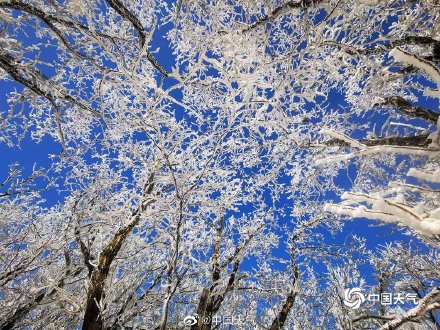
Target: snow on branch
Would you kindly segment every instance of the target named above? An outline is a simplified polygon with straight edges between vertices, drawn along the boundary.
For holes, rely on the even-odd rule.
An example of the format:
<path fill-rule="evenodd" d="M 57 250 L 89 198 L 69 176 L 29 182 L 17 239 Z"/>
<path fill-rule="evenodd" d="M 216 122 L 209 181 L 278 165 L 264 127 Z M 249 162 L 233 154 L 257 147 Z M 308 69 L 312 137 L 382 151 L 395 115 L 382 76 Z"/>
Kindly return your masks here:
<path fill-rule="evenodd" d="M 399 223 L 410 228 L 423 235 L 429 236 L 440 235 L 440 210 L 435 210 L 428 212 L 423 211 L 420 207 L 408 205 L 389 198 L 385 198 L 377 195 L 372 195 L 357 193 L 345 193 L 341 196 L 344 202 L 340 204 L 327 204 L 324 210 L 334 213 L 348 216 L 352 218 L 363 218 L 374 219 L 389 223 Z M 368 204 L 368 208 L 360 203 Z"/>
<path fill-rule="evenodd" d="M 363 206 L 355 207 L 341 205 L 333 204 L 325 204 L 325 211 L 341 215 L 349 216 L 351 218 L 361 218 L 376 219 L 385 222 L 396 223 L 397 221 L 393 214 L 375 211 L 368 209 Z"/>
<path fill-rule="evenodd" d="M 440 169 L 435 170 L 434 172 L 430 172 L 414 168 L 411 168 L 408 173 L 408 176 L 411 176 L 420 180 L 435 183 L 440 183 Z"/>
<path fill-rule="evenodd" d="M 435 287 L 432 291 L 419 301 L 418 305 L 410 310 L 406 313 L 400 316 L 396 316 L 393 320 L 389 321 L 380 328 L 380 330 L 391 330 L 396 329 L 400 326 L 408 322 L 419 320 L 427 313 L 431 311 L 440 309 L 440 287 Z"/>
<path fill-rule="evenodd" d="M 406 63 L 418 68 L 426 72 L 432 80 L 436 83 L 438 89 L 434 90 L 426 90 L 424 93 L 425 96 L 431 97 L 435 97 L 440 98 L 440 73 L 439 69 L 435 67 L 432 63 L 417 56 L 409 53 L 403 50 L 396 46 L 389 54 L 397 61 Z"/>
<path fill-rule="evenodd" d="M 327 130 L 325 129 L 320 132 L 323 134 L 338 140 L 348 143 L 349 145 L 363 149 L 367 148 L 365 145 L 354 139 L 353 139 L 346 135 L 335 131 L 333 130 Z"/>
<path fill-rule="evenodd" d="M 379 154 L 398 154 L 420 156 L 430 156 L 438 153 L 440 149 L 436 148 L 426 148 L 406 146 L 383 145 L 375 146 L 370 147 L 355 140 L 343 134 L 334 131 L 326 130 L 322 130 L 321 133 L 329 136 L 343 141 L 355 147 L 357 147 L 361 150 L 355 152 L 319 159 L 316 162 L 317 165 L 322 165 L 336 162 L 347 161 L 355 157 L 365 156 Z"/>

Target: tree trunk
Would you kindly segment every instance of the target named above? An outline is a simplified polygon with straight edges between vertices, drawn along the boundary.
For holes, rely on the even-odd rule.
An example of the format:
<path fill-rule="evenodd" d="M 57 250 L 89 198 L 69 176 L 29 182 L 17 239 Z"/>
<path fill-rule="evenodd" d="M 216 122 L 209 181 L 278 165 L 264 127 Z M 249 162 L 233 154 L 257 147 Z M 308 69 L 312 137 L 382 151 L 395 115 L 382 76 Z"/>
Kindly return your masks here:
<path fill-rule="evenodd" d="M 270 328 L 270 330 L 278 330 L 282 328 L 283 327 L 286 320 L 295 300 L 296 294 L 296 293 L 291 292 L 288 296 L 285 303 L 282 308 L 282 309 L 277 317 L 273 322 Z"/>

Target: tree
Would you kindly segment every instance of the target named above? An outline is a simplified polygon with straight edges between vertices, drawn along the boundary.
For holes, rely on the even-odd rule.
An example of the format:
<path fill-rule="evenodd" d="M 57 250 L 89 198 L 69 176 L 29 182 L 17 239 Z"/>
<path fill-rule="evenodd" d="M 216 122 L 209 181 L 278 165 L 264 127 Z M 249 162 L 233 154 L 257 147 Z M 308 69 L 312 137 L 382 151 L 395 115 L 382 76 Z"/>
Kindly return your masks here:
<path fill-rule="evenodd" d="M 428 164 L 424 164 L 421 168 L 410 168 L 407 175 L 418 180 L 419 184 L 408 184 L 403 178 L 399 178 L 395 181 L 389 183 L 388 188 L 367 194 L 360 192 L 345 193 L 342 197 L 345 201 L 341 206 L 329 205 L 328 210 L 342 214 L 381 220 L 387 222 L 396 222 L 408 226 L 416 232 L 427 237 L 433 244 L 438 244 L 440 236 L 440 227 L 438 190 L 434 187 L 439 181 L 438 157 L 439 153 L 438 120 L 439 115 L 433 111 L 423 108 L 424 113 L 431 115 L 433 119 L 423 118 L 430 121 L 437 126 L 437 130 L 426 136 L 415 146 L 408 143 L 403 143 L 402 138 L 397 137 L 391 138 L 378 144 L 374 143 L 377 139 L 371 140 L 366 143 L 357 141 L 335 132 L 327 132 L 328 135 L 334 136 L 336 140 L 342 141 L 359 151 L 320 161 L 321 163 L 341 159 L 348 159 L 361 156 L 379 154 L 397 154 L 429 157 Z M 432 80 L 440 86 L 440 72 L 433 64 L 416 56 L 396 48 L 389 53 L 397 59 L 407 63 L 429 74 Z M 436 96 L 436 90 L 426 90 L 424 94 L 428 96 Z M 371 204 L 371 209 L 365 208 L 362 203 Z M 407 141 L 415 141 L 414 137 L 405 137 Z M 402 140 L 392 145 L 389 140 Z"/>
<path fill-rule="evenodd" d="M 175 5 L 162 1 L 81 0 L 55 1 L 1 0 L 0 4 L 1 36 L 0 64 L 2 81 L 9 90 L 1 119 L 1 143 L 16 150 L 30 141 L 47 146 L 40 169 L 11 166 L 0 191 L 2 240 L 0 278 L 1 328 L 166 329 L 180 329 L 186 325 L 202 330 L 225 327 L 240 315 L 249 328 L 356 329 L 373 326 L 392 329 L 417 322 L 426 327 L 438 326 L 438 211 L 438 105 L 423 106 L 423 97 L 437 97 L 438 90 L 421 77 L 426 74 L 438 85 L 439 40 L 438 4 L 431 1 L 281 1 L 232 3 L 179 0 Z M 407 225 L 416 242 L 396 242 L 383 249 L 368 248 L 364 238 L 348 235 L 342 243 L 338 236 L 345 222 L 325 211 L 396 222 Z M 417 294 L 423 303 L 414 308 L 366 306 L 354 311 L 343 304 L 344 289 L 359 286 L 372 292 L 401 289 Z M 330 196 L 341 195 L 344 189 L 332 180 L 355 158 L 356 178 L 343 204 L 324 205 Z M 406 174 L 432 183 L 406 183 Z M 358 271 L 364 265 L 374 268 L 373 276 Z M 398 233 L 389 237 L 390 241 L 405 239 Z M 403 216 L 401 209 L 424 221 Z M 369 119 L 379 122 L 371 132 Z M 365 202 L 374 206 L 370 209 L 360 208 Z M 421 236 L 429 245 L 416 240 Z M 403 246 L 412 248 L 405 255 Z"/>

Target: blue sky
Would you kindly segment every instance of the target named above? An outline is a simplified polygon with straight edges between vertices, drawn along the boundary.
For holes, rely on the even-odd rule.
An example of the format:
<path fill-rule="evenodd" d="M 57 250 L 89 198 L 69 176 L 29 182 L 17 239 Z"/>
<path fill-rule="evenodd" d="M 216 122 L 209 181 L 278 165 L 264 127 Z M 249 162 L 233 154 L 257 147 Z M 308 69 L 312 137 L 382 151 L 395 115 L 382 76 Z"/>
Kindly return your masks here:
<path fill-rule="evenodd" d="M 30 132 L 28 132 L 18 146 L 10 147 L 3 143 L 0 144 L 0 181 L 6 177 L 9 164 L 18 163 L 24 168 L 24 175 L 29 174 L 33 166 L 51 168 L 51 154 L 58 155 L 62 149 L 60 144 L 47 137 L 38 142 L 31 139 Z M 372 250 L 394 241 L 414 242 L 423 246 L 416 238 L 407 235 L 391 226 L 377 226 L 378 222 L 365 219 L 345 220 L 342 231 L 332 236 L 325 228 L 317 231 L 325 236 L 326 244 L 342 244 L 347 237 L 355 236 L 365 238 L 367 247 Z M 159 50 L 154 54 L 164 68 L 171 71 L 175 62 L 173 54 L 165 37 L 171 26 L 166 25 L 157 29 L 150 44 L 150 50 Z M 356 165 L 350 165 L 347 170 L 342 170 L 334 180 L 337 185 L 348 191 L 351 187 L 351 182 L 356 179 L 357 171 Z M 8 108 L 5 95 L 14 89 L 23 90 L 19 83 L 0 81 L 0 91 L 3 96 L 0 100 L 0 108 L 3 114 Z M 53 188 L 43 193 L 42 197 L 46 199 L 45 205 L 50 206 L 54 205 L 65 197 L 67 192 L 59 193 L 57 189 Z M 331 108 L 338 108 L 342 105 L 346 105 L 343 94 L 336 92 L 331 93 L 328 102 Z M 41 48 L 42 58 L 51 61 L 56 61 L 57 55 L 52 47 Z M 368 120 L 372 129 L 376 123 L 380 125 L 386 120 L 387 115 L 377 114 L 367 119 L 359 119 L 359 121 Z M 363 265 L 362 274 L 369 284 L 375 284 L 376 281 L 369 265 Z M 21 34 L 21 39 L 25 45 L 31 45 L 41 41 L 35 37 L 31 29 L 29 35 Z M 280 215 L 279 221 L 292 229 L 296 220 L 291 218 L 290 212 L 286 212 L 286 215 Z M 329 192 L 327 195 L 320 197 L 322 202 L 331 201 L 338 202 L 339 199 L 336 194 Z M 420 105 L 432 108 L 438 107 L 438 101 L 425 100 L 421 99 Z M 175 110 L 176 118 L 180 120 L 185 117 L 184 110 L 176 105 Z M 284 244 L 273 252 L 288 258 Z M 291 201 L 284 196 L 278 203 L 279 206 L 285 205 L 289 210 Z M 41 66 L 41 70 L 50 77 L 52 69 L 46 66 Z M 170 78 L 165 78 L 164 86 L 172 86 L 175 82 Z M 314 266 L 317 271 L 326 271 L 322 264 L 316 263 Z M 365 138 L 365 132 L 357 131 L 354 137 L 359 138 Z M 285 176 L 280 178 L 280 183 L 289 183 L 289 178 Z M 287 233 L 281 231 L 276 234 L 281 235 L 284 241 L 288 237 Z M 180 92 L 175 90 L 174 94 L 177 99 L 181 99 Z M 243 267 L 252 267 L 252 260 L 249 260 Z M 246 211 L 246 207 L 242 207 L 241 213 Z M 58 188 L 63 191 L 63 187 Z"/>
<path fill-rule="evenodd" d="M 51 163 L 50 154 L 58 154 L 61 150 L 60 144 L 47 137 L 38 143 L 30 138 L 29 131 L 19 145 L 11 148 L 4 144 L 0 144 L 0 168 L 4 178 L 9 164 L 16 162 L 23 166 L 25 175 L 33 166 L 40 167 L 50 167 Z M 391 230 L 390 226 L 373 226 L 377 222 L 364 219 L 345 221 L 344 229 L 334 237 L 328 235 L 328 242 L 340 242 L 344 237 L 352 235 L 366 238 L 367 246 L 373 249 L 380 245 L 397 240 L 409 241 L 414 239 L 395 230 L 390 234 Z M 156 51 L 155 55 L 163 67 L 170 71 L 175 63 L 173 54 L 165 37 L 171 26 L 169 23 L 157 29 L 150 43 L 150 49 Z M 337 185 L 347 190 L 351 188 L 351 182 L 356 176 L 356 167 L 352 164 L 347 170 L 343 170 L 334 180 Z M 54 47 L 38 47 L 41 52 L 41 58 L 49 62 L 56 61 L 57 55 Z M 343 95 L 335 91 L 331 93 L 328 102 L 331 108 L 337 108 L 345 104 Z M 53 189 L 43 194 L 48 206 L 52 205 L 61 200 L 63 195 Z M 20 39 L 25 47 L 42 41 L 35 37 L 34 32 L 30 29 L 28 34 L 20 33 Z M 12 89 L 23 90 L 19 83 L 0 81 L 0 89 L 4 96 Z M 377 115 L 368 119 L 372 126 L 385 120 L 387 116 Z M 183 109 L 175 106 L 176 117 L 179 119 L 185 116 Z M 40 66 L 41 70 L 49 76 L 54 72 L 49 66 Z M 322 200 L 338 201 L 337 195 L 330 193 Z M 8 108 L 5 97 L 0 99 L 0 107 L 4 111 Z M 171 78 L 165 78 L 164 85 L 169 87 L 174 84 Z M 289 201 L 286 199 L 279 202 L 280 204 L 289 205 Z M 430 101 L 422 101 L 422 105 L 432 105 Z M 182 95 L 177 91 L 173 94 L 179 99 Z M 291 219 L 284 220 L 280 218 L 281 222 L 292 223 Z M 287 177 L 280 182 L 289 183 Z M 286 237 L 285 233 L 279 232 L 282 236 Z M 363 132 L 358 132 L 362 138 Z M 283 253 L 281 248 L 279 253 Z"/>

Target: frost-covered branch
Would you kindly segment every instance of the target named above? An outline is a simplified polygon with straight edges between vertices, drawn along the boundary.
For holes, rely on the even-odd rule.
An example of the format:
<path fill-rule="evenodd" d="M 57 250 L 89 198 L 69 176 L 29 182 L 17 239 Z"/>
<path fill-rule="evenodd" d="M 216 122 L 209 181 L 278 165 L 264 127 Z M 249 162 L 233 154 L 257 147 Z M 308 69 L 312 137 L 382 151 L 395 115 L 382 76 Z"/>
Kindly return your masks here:
<path fill-rule="evenodd" d="M 431 182 L 436 183 L 440 183 L 440 169 L 438 169 L 434 171 L 430 171 L 414 168 L 413 168 L 409 170 L 408 175 L 416 178 L 423 181 Z"/>
<path fill-rule="evenodd" d="M 349 311 L 340 294 L 347 288 L 355 287 L 393 293 L 410 287 L 411 292 L 425 292 L 432 278 L 440 278 L 434 247 L 425 244 L 427 239 L 435 243 L 439 217 L 438 158 L 438 109 L 421 95 L 427 81 L 394 70 L 386 53 L 397 45 L 425 60 L 437 63 L 438 44 L 434 26 L 440 10 L 428 2 L 416 7 L 405 1 L 237 1 L 87 0 L 0 0 L 0 75 L 5 110 L 0 114 L 0 167 L 19 161 L 26 179 L 36 163 L 44 167 L 44 177 L 24 182 L 14 168 L 2 177 L 0 189 L 0 327 L 12 328 L 157 329 L 181 329 L 186 315 L 197 319 L 192 330 L 211 330 L 224 326 L 214 324 L 216 317 L 231 315 L 244 317 L 237 328 L 308 329 L 346 328 L 354 319 L 358 328 L 375 328 L 389 320 L 399 307 L 383 307 L 376 318 L 377 306 L 363 304 L 358 311 Z M 339 214 L 398 223 L 422 235 L 423 241 L 413 240 L 412 250 L 399 241 L 409 241 L 399 230 L 379 238 L 384 245 L 372 248 L 369 240 L 375 233 L 347 233 L 342 221 L 332 221 L 322 206 L 342 190 L 340 183 L 352 190 L 341 203 L 328 205 L 326 209 Z M 424 326 L 436 324 L 431 316 L 418 320 Z M 365 285 L 365 276 L 380 279 L 378 284 Z M 349 170 L 341 160 L 352 160 Z M 371 265 L 366 275 L 362 265 Z M 348 173 L 347 181 L 338 180 Z"/>
<path fill-rule="evenodd" d="M 394 106 L 403 113 L 411 117 L 424 119 L 434 125 L 437 125 L 440 115 L 440 113 L 434 111 L 430 109 L 412 105 L 410 102 L 406 101 L 403 97 L 399 96 L 391 96 L 386 98 L 381 102 L 374 105 L 375 106 Z"/>
<path fill-rule="evenodd" d="M 55 84 L 44 74 L 36 68 L 31 68 L 26 65 L 21 63 L 21 61 L 7 54 L 0 54 L 0 67 L 11 76 L 14 80 L 28 88 L 38 95 L 47 98 L 52 103 L 56 104 L 58 96 L 63 101 L 73 104 L 86 111 L 91 113 L 97 117 L 100 113 L 82 102 L 77 100 L 65 91 L 64 87 Z"/>
<path fill-rule="evenodd" d="M 380 145 L 375 145 L 377 146 L 369 147 L 365 146 L 364 148 L 359 151 L 341 155 L 333 156 L 317 160 L 316 163 L 317 165 L 321 165 L 339 162 L 347 161 L 353 158 L 358 157 L 368 156 L 382 154 L 408 155 L 415 156 L 430 156 L 438 154 L 440 151 L 440 149 L 429 148 L 425 148 L 406 146 Z"/>
<path fill-rule="evenodd" d="M 150 196 L 154 188 L 154 173 L 151 173 L 146 182 L 143 191 L 143 198 L 129 220 L 127 225 L 118 230 L 101 252 L 98 259 L 98 263 L 96 268 L 92 273 L 90 279 L 90 284 L 87 290 L 87 299 L 85 308 L 84 319 L 82 328 L 85 330 L 92 329 L 102 329 L 103 323 L 98 303 L 101 302 L 104 290 L 104 284 L 110 271 L 110 267 L 118 254 L 125 240 L 130 233 L 139 222 L 142 214 L 150 204 L 154 201 Z"/>
<path fill-rule="evenodd" d="M 146 37 L 146 32 L 142 24 L 136 16 L 125 6 L 124 6 L 122 2 L 118 0 L 105 0 L 110 6 L 112 8 L 125 19 L 129 21 L 133 26 L 137 32 L 140 42 L 140 48 L 143 49 L 146 42 L 147 42 Z M 164 77 L 168 77 L 170 75 L 167 71 L 157 60 L 152 53 L 147 50 L 145 50 L 148 60 Z"/>
<path fill-rule="evenodd" d="M 436 287 L 419 301 L 417 306 L 407 312 L 403 315 L 395 317 L 393 320 L 389 321 L 379 328 L 381 330 L 393 330 L 408 322 L 420 320 L 428 312 L 440 309 L 440 287 Z"/>
<path fill-rule="evenodd" d="M 431 63 L 413 54 L 411 54 L 403 50 L 398 47 L 396 47 L 389 53 L 395 60 L 399 62 L 403 62 L 414 66 L 426 72 L 428 75 L 437 86 L 437 90 L 426 90 L 424 93 L 425 96 L 435 97 L 440 98 L 440 72 L 438 68 L 437 68 Z"/>
<path fill-rule="evenodd" d="M 345 193 L 341 196 L 344 202 L 338 205 L 330 204 L 326 205 L 325 209 L 330 212 L 348 216 L 354 218 L 362 217 L 370 219 L 375 219 L 389 223 L 399 223 L 408 227 L 423 235 L 432 236 L 440 235 L 440 214 L 439 210 L 426 211 L 417 206 L 413 206 L 399 202 L 390 198 L 381 197 L 380 195 L 372 195 L 356 193 Z M 367 203 L 372 208 L 367 208 L 363 205 L 358 204 Z M 354 207 L 349 205 L 359 205 Z"/>
<path fill-rule="evenodd" d="M 272 21 L 278 17 L 286 13 L 292 9 L 296 9 L 307 8 L 319 4 L 323 0 L 299 0 L 297 1 L 293 0 L 289 0 L 282 5 L 275 8 L 270 13 L 259 18 L 253 23 L 242 31 L 245 32 L 253 29 L 264 24 Z"/>

